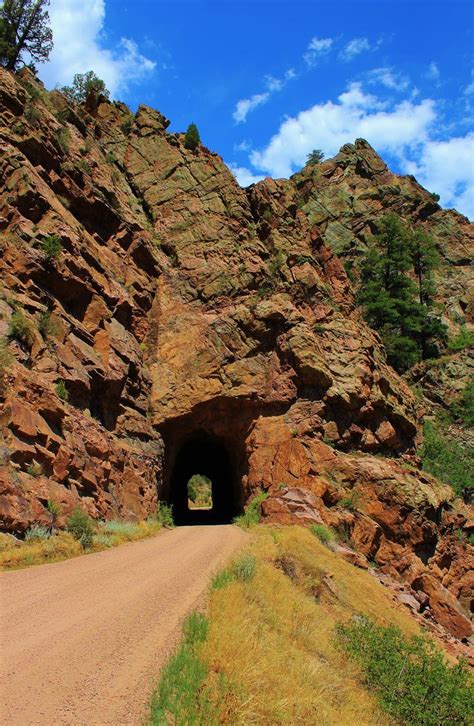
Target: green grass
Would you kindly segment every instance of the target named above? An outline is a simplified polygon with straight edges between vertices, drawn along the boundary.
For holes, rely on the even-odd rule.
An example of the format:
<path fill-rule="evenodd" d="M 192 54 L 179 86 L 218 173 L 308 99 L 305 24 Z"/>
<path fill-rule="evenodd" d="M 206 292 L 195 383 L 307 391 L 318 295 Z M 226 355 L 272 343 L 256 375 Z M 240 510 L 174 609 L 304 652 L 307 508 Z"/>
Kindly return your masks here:
<path fill-rule="evenodd" d="M 234 519 L 234 523 L 245 529 L 249 529 L 259 523 L 261 512 L 261 506 L 268 496 L 268 492 L 261 492 L 252 498 L 246 508 L 244 514 L 240 515 Z"/>
<path fill-rule="evenodd" d="M 200 655 L 201 645 L 206 640 L 209 624 L 208 618 L 201 613 L 194 612 L 187 619 L 184 626 L 184 635 L 182 643 L 175 655 L 169 660 L 162 672 L 160 681 L 151 701 L 150 714 L 147 723 L 154 726 L 164 726 L 171 723 L 182 726 L 198 726 L 215 723 L 210 704 L 201 689 L 208 670 Z"/>
<path fill-rule="evenodd" d="M 465 664 L 461 662 L 453 666 L 448 665 L 444 656 L 425 636 L 414 636 L 410 639 L 404 638 L 400 630 L 393 626 L 386 627 L 377 625 L 368 619 L 359 616 L 348 625 L 339 625 L 336 630 L 339 644 L 361 668 L 368 687 L 374 691 L 381 708 L 400 723 L 412 726 L 441 726 L 445 724 L 468 726 L 474 716 L 474 683 Z"/>
<path fill-rule="evenodd" d="M 474 480 L 474 447 L 467 444 L 462 445 L 439 430 L 435 424 L 427 423 L 424 428 L 424 441 L 420 451 L 423 468 L 444 482 L 451 485 L 456 493 L 460 496 L 464 488 L 472 488 Z"/>
<path fill-rule="evenodd" d="M 174 522 L 172 510 L 172 505 L 169 505 L 165 502 L 159 502 L 159 507 L 155 515 L 158 522 L 164 527 L 170 528 L 174 527 Z"/>
<path fill-rule="evenodd" d="M 448 345 L 448 349 L 452 352 L 458 352 L 470 347 L 474 347 L 474 332 L 468 331 L 465 326 L 462 326 L 460 333 L 454 338 L 449 341 Z"/>
<path fill-rule="evenodd" d="M 331 528 L 324 525 L 318 524 L 311 524 L 310 527 L 311 532 L 319 539 L 322 544 L 329 546 L 336 540 L 336 536 L 334 532 Z"/>
<path fill-rule="evenodd" d="M 28 319 L 25 316 L 22 311 L 15 311 L 12 315 L 10 320 L 8 332 L 9 337 L 30 347 L 34 341 L 34 327 L 32 322 Z"/>

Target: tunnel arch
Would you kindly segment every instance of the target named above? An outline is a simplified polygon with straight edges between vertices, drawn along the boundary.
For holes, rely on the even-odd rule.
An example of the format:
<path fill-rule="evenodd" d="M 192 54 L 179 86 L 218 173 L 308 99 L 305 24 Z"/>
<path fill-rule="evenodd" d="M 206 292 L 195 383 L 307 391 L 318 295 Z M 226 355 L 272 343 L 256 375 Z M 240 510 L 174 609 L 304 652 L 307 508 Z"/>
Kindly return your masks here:
<path fill-rule="evenodd" d="M 241 506 L 237 476 L 231 455 L 226 444 L 222 439 L 203 431 L 199 431 L 191 435 L 177 448 L 171 464 L 166 499 L 173 508 L 173 514 L 176 524 L 223 523 L 230 522 L 240 511 Z M 212 481 L 212 508 L 207 510 L 189 509 L 187 486 L 190 478 L 196 474 L 202 474 Z"/>

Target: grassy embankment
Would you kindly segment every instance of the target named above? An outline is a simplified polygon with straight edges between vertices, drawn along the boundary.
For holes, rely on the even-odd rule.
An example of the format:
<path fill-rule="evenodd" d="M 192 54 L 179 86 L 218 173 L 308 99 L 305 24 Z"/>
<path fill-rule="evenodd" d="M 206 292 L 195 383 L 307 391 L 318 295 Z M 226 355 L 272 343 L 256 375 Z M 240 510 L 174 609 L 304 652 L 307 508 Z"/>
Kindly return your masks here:
<path fill-rule="evenodd" d="M 348 564 L 321 542 L 308 530 L 298 527 L 275 529 L 259 526 L 253 532 L 251 544 L 229 567 L 215 576 L 211 587 L 208 614 L 193 613 L 185 624 L 183 641 L 164 669 L 152 699 L 147 724 L 205 725 L 222 724 L 309 724 L 346 726 L 403 723 L 431 726 L 438 725 L 448 702 L 449 724 L 467 724 L 474 699 L 463 686 L 466 675 L 463 670 L 459 678 L 442 660 L 434 675 L 431 671 L 431 654 L 420 666 L 430 676 L 424 693 L 424 677 L 410 671 L 410 678 L 430 706 L 420 705 L 419 693 L 405 693 L 408 686 L 400 671 L 400 658 L 411 662 L 423 648 L 415 641 L 406 652 L 400 644 L 420 635 L 419 626 L 403 607 L 395 604 L 381 584 L 370 574 Z M 389 706 L 394 703 L 417 714 L 435 713 L 435 720 L 407 720 Z M 451 701 L 459 697 L 465 721 L 455 717 Z M 386 628 L 380 633 L 371 623 L 398 626 L 399 634 Z M 444 694 L 436 691 L 441 681 L 448 684 Z M 369 652 L 365 651 L 366 638 L 375 647 Z"/>
<path fill-rule="evenodd" d="M 84 554 L 105 550 L 127 542 L 139 540 L 155 535 L 165 526 L 172 526 L 170 510 L 164 507 L 153 518 L 137 523 L 118 521 L 96 522 L 82 512 L 76 513 L 68 520 L 68 529 L 51 534 L 49 530 L 40 526 L 33 526 L 27 533 L 27 538 L 22 542 L 5 535 L 0 534 L 0 570 L 18 569 L 30 566 L 60 561 Z"/>

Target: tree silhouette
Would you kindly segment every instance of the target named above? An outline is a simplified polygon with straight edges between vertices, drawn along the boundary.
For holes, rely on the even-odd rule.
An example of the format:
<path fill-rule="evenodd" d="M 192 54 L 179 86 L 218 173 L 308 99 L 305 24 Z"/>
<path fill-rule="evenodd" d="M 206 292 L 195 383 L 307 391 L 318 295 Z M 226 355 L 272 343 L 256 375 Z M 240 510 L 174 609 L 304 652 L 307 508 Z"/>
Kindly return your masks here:
<path fill-rule="evenodd" d="M 49 14 L 46 8 L 49 6 L 49 0 L 4 0 L 0 8 L 0 64 L 9 70 L 14 71 L 23 62 L 23 54 L 27 53 L 34 62 L 46 62 L 53 47 L 53 35 L 49 23 Z"/>

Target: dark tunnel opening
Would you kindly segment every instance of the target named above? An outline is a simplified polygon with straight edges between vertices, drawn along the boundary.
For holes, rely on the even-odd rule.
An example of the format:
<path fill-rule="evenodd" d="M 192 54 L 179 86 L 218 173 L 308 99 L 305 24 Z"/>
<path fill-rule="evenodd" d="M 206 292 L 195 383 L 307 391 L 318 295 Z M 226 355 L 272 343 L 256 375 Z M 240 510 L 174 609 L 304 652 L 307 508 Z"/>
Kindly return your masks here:
<path fill-rule="evenodd" d="M 240 511 L 240 505 L 239 488 L 235 470 L 225 444 L 217 438 L 205 433 L 200 433 L 185 441 L 177 451 L 174 459 L 174 463 L 168 485 L 168 502 L 172 505 L 174 520 L 177 525 L 188 524 L 206 524 L 229 523 Z M 196 508 L 190 505 L 188 497 L 188 484 L 191 478 L 196 475 L 207 477 L 211 482 L 211 496 L 212 506 L 208 508 Z"/>

